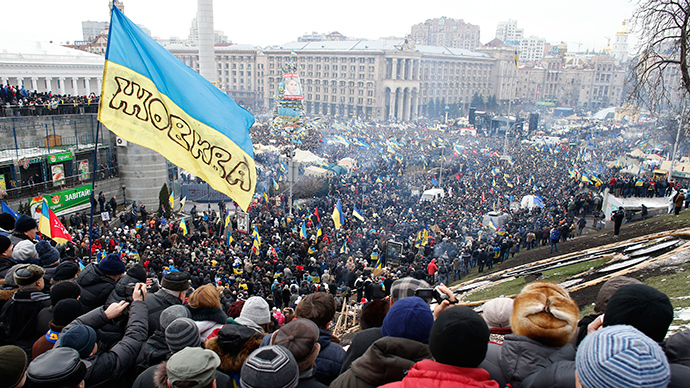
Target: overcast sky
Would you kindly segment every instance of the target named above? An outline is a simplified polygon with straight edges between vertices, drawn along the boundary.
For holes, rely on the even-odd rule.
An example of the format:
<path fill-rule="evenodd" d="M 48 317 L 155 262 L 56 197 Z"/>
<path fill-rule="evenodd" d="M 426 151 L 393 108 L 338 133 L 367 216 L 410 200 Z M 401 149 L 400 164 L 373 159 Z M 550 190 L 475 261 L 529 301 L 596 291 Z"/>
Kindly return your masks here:
<path fill-rule="evenodd" d="M 315 31 L 321 33 L 337 31 L 349 37 L 372 39 L 394 36 L 401 37 L 409 33 L 411 26 L 431 18 L 446 16 L 481 26 L 481 43 L 486 43 L 495 37 L 496 23 L 510 19 L 518 20 L 518 27 L 523 28 L 526 36 L 538 36 L 553 44 L 565 42 L 571 51 L 577 51 L 579 41 L 582 50 L 591 49 L 602 50 L 606 45 L 606 37 L 614 39 L 623 19 L 631 19 L 636 4 L 628 0 L 441 0 L 352 0 L 331 2 L 320 0 L 285 1 L 263 0 L 236 1 L 230 0 L 214 0 L 214 29 L 223 31 L 233 43 L 252 44 L 261 46 L 276 45 L 296 40 L 298 36 Z M 82 39 L 81 21 L 108 21 L 107 0 L 1 0 L 0 12 L 3 16 L 0 26 L 0 37 L 18 36 L 33 40 L 42 40 L 63 43 Z M 190 23 L 196 12 L 196 0 L 124 0 L 126 15 L 133 21 L 150 29 L 153 36 L 164 38 L 173 36 L 184 38 L 188 37 Z"/>

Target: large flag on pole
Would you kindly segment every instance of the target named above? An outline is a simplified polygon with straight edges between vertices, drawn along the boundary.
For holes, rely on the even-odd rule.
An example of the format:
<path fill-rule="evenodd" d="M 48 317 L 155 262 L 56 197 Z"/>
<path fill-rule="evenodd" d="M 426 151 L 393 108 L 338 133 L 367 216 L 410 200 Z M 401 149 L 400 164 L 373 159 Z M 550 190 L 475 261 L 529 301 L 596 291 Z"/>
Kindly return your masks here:
<path fill-rule="evenodd" d="M 63 244 L 68 241 L 72 242 L 72 238 L 63 225 L 52 210 L 51 211 L 48 204 L 44 196 L 42 204 L 41 213 L 39 224 L 39 231 L 45 236 L 53 240 L 59 244 Z"/>
<path fill-rule="evenodd" d="M 364 221 L 364 218 L 359 210 L 357 208 L 355 203 L 353 206 L 352 216 L 360 220 L 360 221 Z"/>
<path fill-rule="evenodd" d="M 185 236 L 188 234 L 188 230 L 186 224 L 185 218 L 182 218 L 180 222 L 179 226 L 182 231 L 183 236 Z"/>
<path fill-rule="evenodd" d="M 215 189 L 227 195 L 238 203 L 243 210 L 247 210 L 255 190 L 256 172 L 249 128 L 254 124 L 254 117 L 243 108 L 236 104 L 231 98 L 175 57 L 152 39 L 114 7 L 111 13 L 98 120 L 120 137 L 158 152 L 173 163 L 201 178 Z"/>

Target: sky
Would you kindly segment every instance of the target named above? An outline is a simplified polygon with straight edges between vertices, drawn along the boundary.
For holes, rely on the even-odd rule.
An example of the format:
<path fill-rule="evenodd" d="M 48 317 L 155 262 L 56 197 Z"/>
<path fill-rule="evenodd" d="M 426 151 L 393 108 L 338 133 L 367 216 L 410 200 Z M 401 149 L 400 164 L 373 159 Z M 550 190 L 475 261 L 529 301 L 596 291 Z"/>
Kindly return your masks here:
<path fill-rule="evenodd" d="M 635 9 L 634 2 L 627 0 L 473 0 L 428 0 L 424 1 L 396 0 L 354 0 L 330 2 L 321 0 L 302 0 L 298 2 L 267 0 L 240 1 L 226 0 L 214 0 L 214 29 L 223 31 L 233 43 L 258 45 L 262 47 L 294 41 L 301 35 L 314 32 L 323 33 L 337 31 L 348 37 L 370 39 L 395 36 L 400 37 L 410 33 L 411 26 L 429 19 L 445 16 L 481 26 L 481 44 L 494 39 L 497 22 L 517 19 L 519 28 L 523 28 L 526 36 L 538 36 L 553 44 L 564 42 L 569 45 L 569 51 L 592 49 L 601 50 L 607 46 L 606 36 L 613 40 L 624 19 L 630 19 Z M 1 0 L 0 12 L 6 16 L 0 24 L 0 37 L 20 36 L 24 39 L 64 43 L 82 39 L 81 21 L 108 21 L 108 0 Z M 193 0 L 124 0 L 125 14 L 137 24 L 147 27 L 154 37 L 167 38 L 172 37 L 187 38 L 191 21 L 195 15 L 197 2 Z"/>

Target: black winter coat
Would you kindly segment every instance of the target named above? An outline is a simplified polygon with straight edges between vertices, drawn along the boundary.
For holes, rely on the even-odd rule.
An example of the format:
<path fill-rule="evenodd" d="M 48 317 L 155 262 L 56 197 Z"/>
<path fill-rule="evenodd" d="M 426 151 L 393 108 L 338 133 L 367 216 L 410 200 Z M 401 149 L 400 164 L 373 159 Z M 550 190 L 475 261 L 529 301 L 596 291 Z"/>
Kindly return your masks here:
<path fill-rule="evenodd" d="M 77 283 L 81 289 L 80 301 L 84 307 L 86 312 L 104 306 L 110 294 L 114 289 L 117 281 L 109 277 L 99 270 L 97 266 L 92 263 L 85 267 L 79 274 L 77 278 Z"/>

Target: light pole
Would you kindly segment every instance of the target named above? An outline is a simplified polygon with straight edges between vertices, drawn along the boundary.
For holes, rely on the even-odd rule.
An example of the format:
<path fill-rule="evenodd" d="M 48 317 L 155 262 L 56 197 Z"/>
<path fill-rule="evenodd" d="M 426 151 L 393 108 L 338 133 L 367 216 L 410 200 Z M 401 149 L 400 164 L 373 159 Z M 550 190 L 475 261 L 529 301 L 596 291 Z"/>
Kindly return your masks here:
<path fill-rule="evenodd" d="M 447 124 L 448 114 L 448 113 L 450 109 L 448 105 L 446 105 L 445 108 L 445 117 L 444 124 Z"/>

